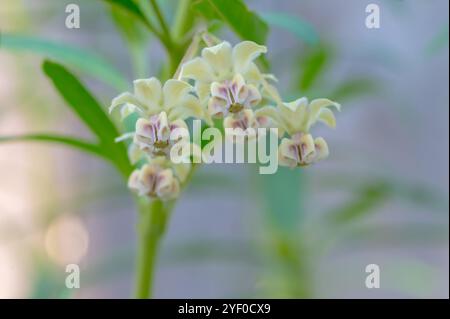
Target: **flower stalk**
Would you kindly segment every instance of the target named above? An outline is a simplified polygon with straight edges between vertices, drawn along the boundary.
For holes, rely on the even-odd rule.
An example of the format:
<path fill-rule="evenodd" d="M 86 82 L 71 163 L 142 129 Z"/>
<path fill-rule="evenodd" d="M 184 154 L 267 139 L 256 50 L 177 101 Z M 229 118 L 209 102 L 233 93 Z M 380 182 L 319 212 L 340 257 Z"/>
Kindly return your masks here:
<path fill-rule="evenodd" d="M 138 228 L 139 240 L 137 260 L 137 268 L 136 289 L 135 294 L 136 298 L 144 299 L 152 297 L 152 290 L 154 278 L 154 272 L 156 264 L 158 249 L 160 241 L 165 231 L 165 227 L 169 213 L 167 208 L 162 201 L 157 199 L 150 202 L 144 198 L 138 198 L 139 214 L 139 219 Z"/>

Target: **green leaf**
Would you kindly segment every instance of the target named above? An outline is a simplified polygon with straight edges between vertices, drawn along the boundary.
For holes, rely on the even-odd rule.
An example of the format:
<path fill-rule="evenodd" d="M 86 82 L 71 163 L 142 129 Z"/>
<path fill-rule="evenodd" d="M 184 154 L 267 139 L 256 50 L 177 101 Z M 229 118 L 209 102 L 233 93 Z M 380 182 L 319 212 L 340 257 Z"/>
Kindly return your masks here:
<path fill-rule="evenodd" d="M 247 8 L 246 4 L 241 0 L 198 0 L 193 5 L 196 10 L 208 20 L 221 20 L 228 24 L 229 27 L 238 35 L 243 39 L 247 40 L 251 40 L 260 44 L 264 44 L 266 42 L 268 31 L 268 25 L 257 14 Z"/>
<path fill-rule="evenodd" d="M 261 16 L 268 24 L 285 29 L 295 35 L 301 40 L 310 45 L 316 45 L 319 41 L 319 37 L 314 27 L 299 17 L 287 13 L 277 12 L 269 12 L 260 14 Z"/>
<path fill-rule="evenodd" d="M 29 52 L 36 53 L 76 68 L 94 77 L 99 79 L 120 91 L 124 90 L 129 86 L 123 75 L 101 57 L 95 54 L 76 47 L 50 41 L 29 36 L 14 34 L 6 34 L 1 35 L 0 44 L 0 48 L 21 52 Z"/>
<path fill-rule="evenodd" d="M 331 93 L 327 96 L 330 98 L 341 103 L 344 101 L 361 96 L 372 93 L 377 90 L 377 85 L 375 81 L 367 78 L 354 78 L 347 80 L 342 83 Z"/>
<path fill-rule="evenodd" d="M 302 59 L 301 64 L 301 70 L 302 70 L 299 81 L 299 89 L 304 92 L 310 89 L 314 84 L 319 77 L 322 72 L 325 68 L 330 59 L 330 52 L 326 48 L 322 46 L 318 46 L 308 52 L 308 54 Z"/>
<path fill-rule="evenodd" d="M 101 106 L 86 88 L 82 84 L 77 78 L 61 65 L 46 60 L 43 64 L 43 69 L 46 74 L 52 81 L 55 87 L 67 103 L 72 109 L 99 139 L 100 146 L 105 150 L 121 172 L 127 177 L 131 171 L 131 166 L 128 159 L 125 146 L 121 143 L 115 143 L 114 140 L 119 134 L 114 125 L 103 110 Z"/>
<path fill-rule="evenodd" d="M 138 5 L 132 0 L 103 0 L 106 2 L 110 3 L 110 4 L 118 7 L 127 11 L 136 17 L 140 20 L 145 24 L 149 23 L 148 22 L 145 15 Z"/>
<path fill-rule="evenodd" d="M 390 195 L 390 187 L 386 183 L 380 182 L 375 182 L 377 183 L 370 184 L 361 190 L 354 200 L 344 204 L 342 206 L 332 210 L 327 216 L 334 224 L 343 224 L 355 221 L 367 215 L 377 207 L 388 199 Z"/>
<path fill-rule="evenodd" d="M 24 134 L 26 135 L 4 136 L 0 136 L 0 143 L 12 142 L 23 141 L 34 141 L 56 143 L 63 144 L 98 156 L 107 158 L 107 155 L 99 146 L 87 141 L 71 137 L 64 136 L 52 134 Z"/>

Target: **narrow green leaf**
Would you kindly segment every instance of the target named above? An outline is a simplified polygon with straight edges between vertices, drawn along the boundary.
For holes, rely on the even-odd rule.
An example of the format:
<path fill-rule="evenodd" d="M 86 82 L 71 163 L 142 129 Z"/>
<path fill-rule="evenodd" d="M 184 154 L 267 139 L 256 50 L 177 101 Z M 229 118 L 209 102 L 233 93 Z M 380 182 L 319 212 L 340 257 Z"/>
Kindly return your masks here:
<path fill-rule="evenodd" d="M 377 89 L 377 84 L 373 80 L 366 78 L 352 78 L 345 81 L 335 88 L 335 90 L 327 96 L 332 99 L 341 103 L 348 100 L 361 96 L 372 93 Z"/>
<path fill-rule="evenodd" d="M 20 52 L 30 52 L 40 54 L 56 61 L 76 68 L 110 85 L 120 91 L 125 90 L 128 86 L 127 82 L 122 74 L 118 71 L 109 63 L 99 56 L 95 54 L 76 47 L 50 41 L 29 36 L 14 34 L 10 34 L 6 33 L 1 35 L 0 42 L 0 48 Z"/>
<path fill-rule="evenodd" d="M 127 11 L 132 14 L 139 19 L 144 23 L 147 24 L 147 20 L 145 15 L 137 4 L 132 0 L 104 0 L 104 1 L 121 8 Z"/>
<path fill-rule="evenodd" d="M 327 215 L 330 221 L 336 224 L 344 224 L 359 219 L 368 214 L 390 197 L 390 187 L 386 184 L 381 182 L 368 185 L 366 188 L 361 189 L 359 193 L 354 200 L 344 204 L 336 209 L 334 209 Z"/>
<path fill-rule="evenodd" d="M 102 157 L 107 157 L 107 155 L 99 146 L 87 141 L 71 137 L 64 136 L 52 134 L 26 134 L 24 135 L 4 136 L 0 136 L 0 143 L 13 142 L 23 141 L 26 142 L 28 141 L 33 142 L 46 142 L 62 144 Z"/>
<path fill-rule="evenodd" d="M 306 56 L 302 58 L 301 65 L 301 71 L 298 88 L 303 92 L 304 92 L 312 88 L 312 87 L 326 66 L 330 59 L 330 52 L 326 48 L 322 46 L 318 46 L 308 52 Z"/>
<path fill-rule="evenodd" d="M 260 44 L 265 44 L 268 32 L 268 25 L 254 12 L 249 10 L 243 0 L 197 0 L 193 6 L 198 12 L 208 20 L 221 20 L 228 24 L 233 31 L 243 39 L 247 40 L 251 40 Z"/>
<path fill-rule="evenodd" d="M 121 172 L 126 175 L 130 174 L 131 168 L 125 146 L 121 143 L 115 143 L 114 140 L 119 134 L 114 125 L 109 118 L 100 105 L 96 100 L 77 78 L 61 65 L 46 60 L 43 64 L 43 69 L 46 74 L 52 81 L 55 87 L 67 103 L 72 109 L 99 139 L 100 144 L 108 153 Z"/>
<path fill-rule="evenodd" d="M 314 27 L 299 17 L 287 13 L 279 12 L 268 12 L 260 14 L 263 19 L 270 25 L 271 25 L 285 29 L 295 35 L 301 40 L 310 45 L 316 45 L 319 41 L 319 37 Z"/>

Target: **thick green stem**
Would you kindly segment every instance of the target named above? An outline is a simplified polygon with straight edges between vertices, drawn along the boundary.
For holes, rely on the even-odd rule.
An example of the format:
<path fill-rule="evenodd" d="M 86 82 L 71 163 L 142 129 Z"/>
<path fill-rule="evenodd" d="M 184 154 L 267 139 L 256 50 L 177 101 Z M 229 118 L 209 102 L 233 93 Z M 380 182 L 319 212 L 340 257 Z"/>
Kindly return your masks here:
<path fill-rule="evenodd" d="M 159 200 L 153 200 L 151 203 L 142 199 L 139 202 L 139 244 L 137 260 L 137 272 L 136 293 L 136 297 L 142 299 L 151 298 L 155 266 L 157 257 L 159 243 L 164 233 L 169 213 L 162 202 Z"/>

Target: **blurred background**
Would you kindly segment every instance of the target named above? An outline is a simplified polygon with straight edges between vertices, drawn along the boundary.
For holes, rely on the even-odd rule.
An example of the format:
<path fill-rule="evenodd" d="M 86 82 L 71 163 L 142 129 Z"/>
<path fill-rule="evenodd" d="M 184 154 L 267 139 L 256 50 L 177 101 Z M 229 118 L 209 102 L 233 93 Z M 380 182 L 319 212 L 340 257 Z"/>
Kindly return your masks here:
<path fill-rule="evenodd" d="M 332 98 L 342 104 L 335 131 L 317 125 L 313 133 L 327 139 L 330 149 L 330 159 L 307 169 L 292 170 L 280 169 L 276 175 L 260 176 L 253 165 L 210 165 L 201 167 L 176 206 L 160 251 L 154 292 L 156 298 L 238 298 L 242 297 L 331 298 L 449 298 L 449 170 L 449 102 L 448 1 L 376 0 L 380 8 L 380 29 L 367 29 L 365 7 L 373 1 L 254 0 L 245 2 L 270 25 L 268 41 L 270 69 L 280 80 L 279 87 L 286 101 L 300 96 Z M 76 150 L 54 144 L 13 142 L 0 144 L 0 298 L 128 298 L 133 295 L 137 216 L 134 204 L 121 177 L 109 163 Z M 0 137 L 26 133 L 53 132 L 89 139 L 93 136 L 64 103 L 40 68 L 48 49 L 67 63 L 106 108 L 113 97 L 130 86 L 132 79 L 157 75 L 165 58 L 164 49 L 150 33 L 143 31 L 132 38 L 124 36 L 112 17 L 111 8 L 105 1 L 1 0 L 0 8 Z M 77 50 L 87 52 L 97 66 L 111 65 L 118 72 L 103 74 L 103 81 L 91 77 Z M 65 266 L 70 263 L 81 265 L 81 289 L 65 289 Z M 65 28 L 65 6 L 70 3 L 79 4 L 81 11 L 81 26 L 78 30 Z M 379 264 L 381 283 L 380 289 L 366 289 L 367 264 Z M 166 19 L 172 22 L 177 0 L 159 1 Z M 224 27 L 216 34 L 235 44 L 239 39 Z"/>

